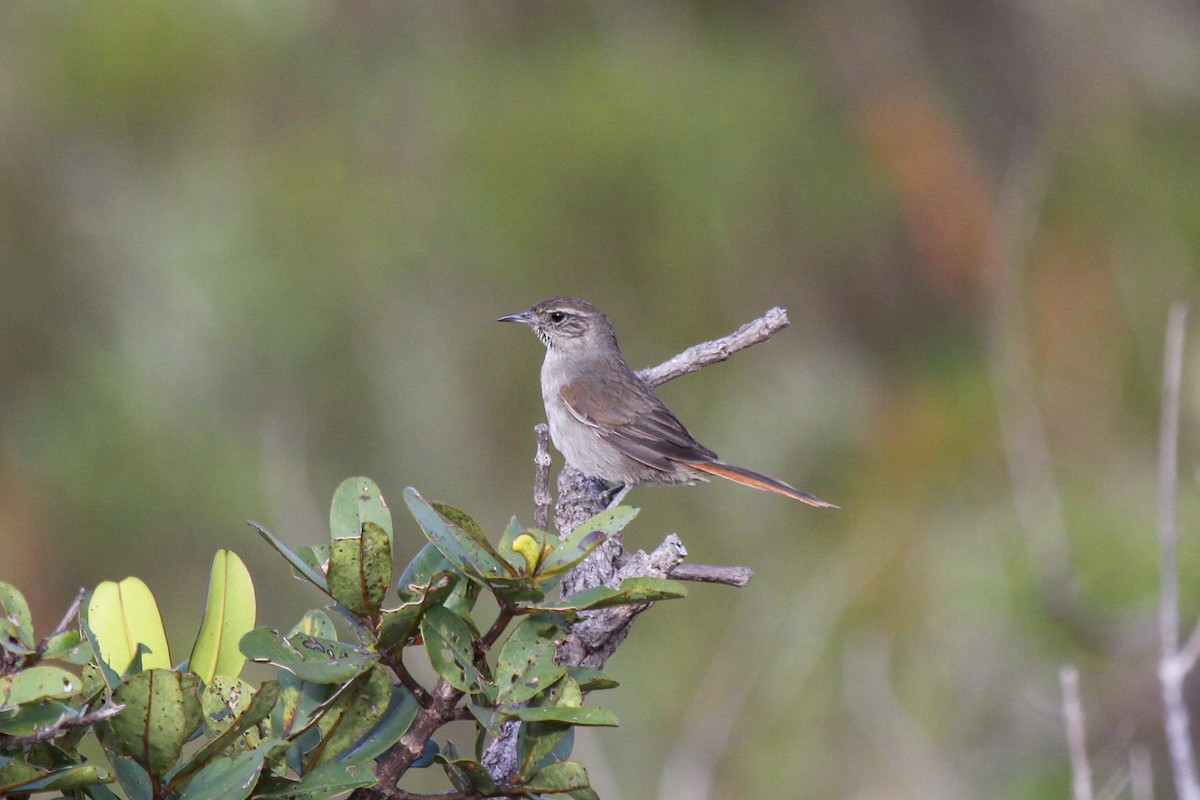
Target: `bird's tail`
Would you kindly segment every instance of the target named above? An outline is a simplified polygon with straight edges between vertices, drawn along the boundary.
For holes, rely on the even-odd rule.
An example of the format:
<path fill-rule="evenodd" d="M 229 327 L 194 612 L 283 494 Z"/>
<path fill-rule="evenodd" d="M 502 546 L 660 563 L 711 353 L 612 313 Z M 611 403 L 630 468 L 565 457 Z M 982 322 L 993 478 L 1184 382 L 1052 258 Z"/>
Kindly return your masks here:
<path fill-rule="evenodd" d="M 685 461 L 687 465 L 703 472 L 722 477 L 741 484 L 783 495 L 816 507 L 837 508 L 837 506 L 807 493 L 798 490 L 783 482 L 745 468 L 730 465 L 720 461 Z"/>

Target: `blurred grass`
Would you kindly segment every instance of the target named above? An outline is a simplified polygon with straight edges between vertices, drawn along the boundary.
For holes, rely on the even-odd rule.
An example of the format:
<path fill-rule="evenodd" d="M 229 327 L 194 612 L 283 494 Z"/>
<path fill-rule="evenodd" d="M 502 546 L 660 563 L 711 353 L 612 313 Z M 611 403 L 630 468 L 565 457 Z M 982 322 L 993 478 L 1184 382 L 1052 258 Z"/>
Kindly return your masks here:
<path fill-rule="evenodd" d="M 1055 677 L 1060 663 L 1078 662 L 1099 776 L 1120 776 L 1131 744 L 1161 744 L 1153 680 L 1154 466 L 1162 327 L 1168 302 L 1197 295 L 1200 21 L 1187 5 L 1133 3 L 1108 16 L 1074 2 L 1035 12 L 1002 1 L 951 10 L 939 4 L 551 4 L 158 3 L 112 0 L 84 5 L 12 3 L 0 7 L 0 570 L 31 596 L 39 628 L 51 627 L 78 587 L 136 573 L 159 595 L 177 656 L 195 636 L 212 549 L 232 546 L 252 568 L 266 624 L 288 625 L 313 601 L 242 522 L 255 517 L 293 544 L 324 535 L 328 496 L 345 475 L 370 474 L 395 498 L 406 484 L 468 510 L 497 532 L 514 512 L 530 520 L 531 426 L 541 418 L 536 340 L 491 321 L 553 293 L 580 293 L 610 313 L 631 364 L 650 365 L 781 304 L 793 326 L 766 345 L 661 390 L 695 434 L 729 460 L 773 473 L 844 507 L 824 515 L 730 485 L 638 490 L 630 499 L 644 509 L 628 540 L 644 548 L 677 529 L 698 562 L 749 564 L 759 575 L 747 590 L 704 589 L 646 615 L 611 666 L 624 686 L 610 698 L 624 725 L 585 744 L 605 797 L 791 796 L 1058 798 L 1068 783 Z M 996 215 L 1001 184 L 1025 150 L 1046 152 L 1044 177 L 1024 200 L 1034 223 L 1028 242 Z M 1184 481 L 1182 582 L 1189 619 L 1200 613 L 1200 547 L 1185 537 L 1198 509 L 1194 481 Z M 1005 442 L 1006 393 L 1017 393 L 1016 429 L 1040 431 L 1050 457 L 1045 475 Z M 1198 396 L 1189 379 L 1182 449 L 1190 472 Z M 997 241 L 1013 250 L 1012 274 L 997 275 L 985 248 Z M 1062 510 L 1022 501 L 1022 475 Z M 1030 367 L 1028 388 L 1005 353 Z M 419 533 L 398 516 L 399 542 Z"/>

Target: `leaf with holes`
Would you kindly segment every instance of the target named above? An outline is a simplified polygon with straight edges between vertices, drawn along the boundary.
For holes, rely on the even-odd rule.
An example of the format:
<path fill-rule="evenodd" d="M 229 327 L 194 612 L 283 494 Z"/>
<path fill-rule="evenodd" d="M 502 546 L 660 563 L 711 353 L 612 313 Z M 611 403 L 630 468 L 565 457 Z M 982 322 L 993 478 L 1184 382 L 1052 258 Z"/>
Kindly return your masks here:
<path fill-rule="evenodd" d="M 565 625 L 561 615 L 535 614 L 527 617 L 515 626 L 501 649 L 495 668 L 495 678 L 498 689 L 498 701 L 504 703 L 522 703 L 547 690 L 566 673 L 566 667 L 554 663 L 555 648 L 565 634 Z"/>
<path fill-rule="evenodd" d="M 33 652 L 36 646 L 36 642 L 30 609 L 22 593 L 15 586 L 0 581 L 0 623 L 6 623 L 6 634 L 3 644 L 7 650 L 10 646 L 18 648 L 26 655 Z"/>
<path fill-rule="evenodd" d="M 59 699 L 71 696 L 79 692 L 82 687 L 82 681 L 71 673 L 58 667 L 42 665 L 22 669 L 13 674 L 0 676 L 0 707 L 11 705 L 15 706 L 44 699 Z"/>
<path fill-rule="evenodd" d="M 419 706 L 415 698 L 402 687 L 395 685 L 388 706 L 381 718 L 351 747 L 340 753 L 335 760 L 339 762 L 356 763 L 364 763 L 377 758 L 392 747 L 406 733 L 416 716 Z"/>
<path fill-rule="evenodd" d="M 377 648 L 385 650 L 402 645 L 417 631 L 422 616 L 429 608 L 440 605 L 447 600 L 459 582 L 472 583 L 460 578 L 457 572 L 444 572 L 435 576 L 429 585 L 422 587 L 410 584 L 410 591 L 405 594 L 411 599 L 395 609 L 383 610 L 378 637 Z"/>
<path fill-rule="evenodd" d="M 378 486 L 372 479 L 365 477 L 352 477 L 341 482 L 335 491 L 330 508 L 330 538 L 334 539 L 358 536 L 367 522 L 376 525 L 386 534 L 390 548 L 393 538 L 393 523 L 390 510 Z"/>
<path fill-rule="evenodd" d="M 135 674 L 114 692 L 114 700 L 126 707 L 111 720 L 111 727 L 123 750 L 153 776 L 162 776 L 173 767 L 180 755 L 184 744 L 200 724 L 202 715 L 198 692 L 199 681 L 196 676 L 165 669 L 151 669 Z"/>
<path fill-rule="evenodd" d="M 309 757 L 308 768 L 330 761 L 351 747 L 370 731 L 380 720 L 388 709 L 393 689 L 393 678 L 390 671 L 375 663 L 367 672 L 357 678 L 344 689 L 320 717 L 317 724 L 322 736 L 322 742 Z"/>
<path fill-rule="evenodd" d="M 392 563 L 391 540 L 382 527 L 368 520 L 363 525 L 360 535 L 333 539 L 330 552 L 327 579 L 330 592 L 334 598 L 352 612 L 363 617 L 376 617 L 391 582 Z"/>
<path fill-rule="evenodd" d="M 558 612 L 575 612 L 624 605 L 643 604 L 685 597 L 687 593 L 686 587 L 680 582 L 668 579 L 649 577 L 626 578 L 619 587 L 614 589 L 606 586 L 598 586 L 578 592 L 553 606 L 540 608 L 539 611 Z"/>
<path fill-rule="evenodd" d="M 488 578 L 515 576 L 512 568 L 498 556 L 491 546 L 478 541 L 461 528 L 446 521 L 429 502 L 414 489 L 410 487 L 404 490 L 404 499 L 412 514 L 427 537 L 457 569 L 474 579 L 486 582 Z"/>
<path fill-rule="evenodd" d="M 465 620 L 442 606 L 436 606 L 427 610 L 421 621 L 421 629 L 429 659 L 436 672 L 452 686 L 465 692 L 480 690 L 486 678 L 480 674 L 474 663 L 474 648 L 475 634 Z"/>
<path fill-rule="evenodd" d="M 553 551 L 545 557 L 541 571 L 543 575 L 549 576 L 564 573 L 580 562 L 607 538 L 623 530 L 639 513 L 638 509 L 627 506 L 619 506 L 599 513 L 579 525 L 555 547 Z"/>
<path fill-rule="evenodd" d="M 372 655 L 364 647 L 296 632 L 285 639 L 276 631 L 268 628 L 258 628 L 243 636 L 239 644 L 241 651 L 253 661 L 274 663 L 305 681 L 330 684 L 344 682 L 365 670 L 372 662 Z"/>

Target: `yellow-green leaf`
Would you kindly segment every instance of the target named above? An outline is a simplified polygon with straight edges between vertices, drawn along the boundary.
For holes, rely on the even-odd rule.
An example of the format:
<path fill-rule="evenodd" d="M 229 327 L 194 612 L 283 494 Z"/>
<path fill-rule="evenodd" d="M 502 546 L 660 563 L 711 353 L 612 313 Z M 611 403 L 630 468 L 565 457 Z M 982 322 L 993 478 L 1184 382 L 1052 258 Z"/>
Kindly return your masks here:
<path fill-rule="evenodd" d="M 165 632 L 157 604 L 147 585 L 136 577 L 129 577 L 118 583 L 106 580 L 96 587 L 88 603 L 88 625 L 99 647 L 101 659 L 118 674 L 123 674 L 137 656 L 139 645 L 145 645 L 142 661 L 142 669 L 170 669 L 171 663 Z"/>
<path fill-rule="evenodd" d="M 256 600 L 252 580 L 243 562 L 234 552 L 222 549 L 214 556 L 204 617 L 190 659 L 189 668 L 207 683 L 211 683 L 214 677 L 219 675 L 238 677 L 246 660 L 237 645 L 241 637 L 254 628 L 256 615 Z"/>

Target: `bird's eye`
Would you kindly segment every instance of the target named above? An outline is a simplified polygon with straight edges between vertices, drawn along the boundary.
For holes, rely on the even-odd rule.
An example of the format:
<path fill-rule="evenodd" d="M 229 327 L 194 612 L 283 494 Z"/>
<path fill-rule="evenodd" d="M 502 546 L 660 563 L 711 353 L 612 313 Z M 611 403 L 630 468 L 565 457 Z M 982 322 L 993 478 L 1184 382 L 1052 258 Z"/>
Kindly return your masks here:
<path fill-rule="evenodd" d="M 565 312 L 559 311 L 554 311 L 549 314 L 550 320 L 554 323 L 560 323 L 564 321 L 566 317 Z"/>

